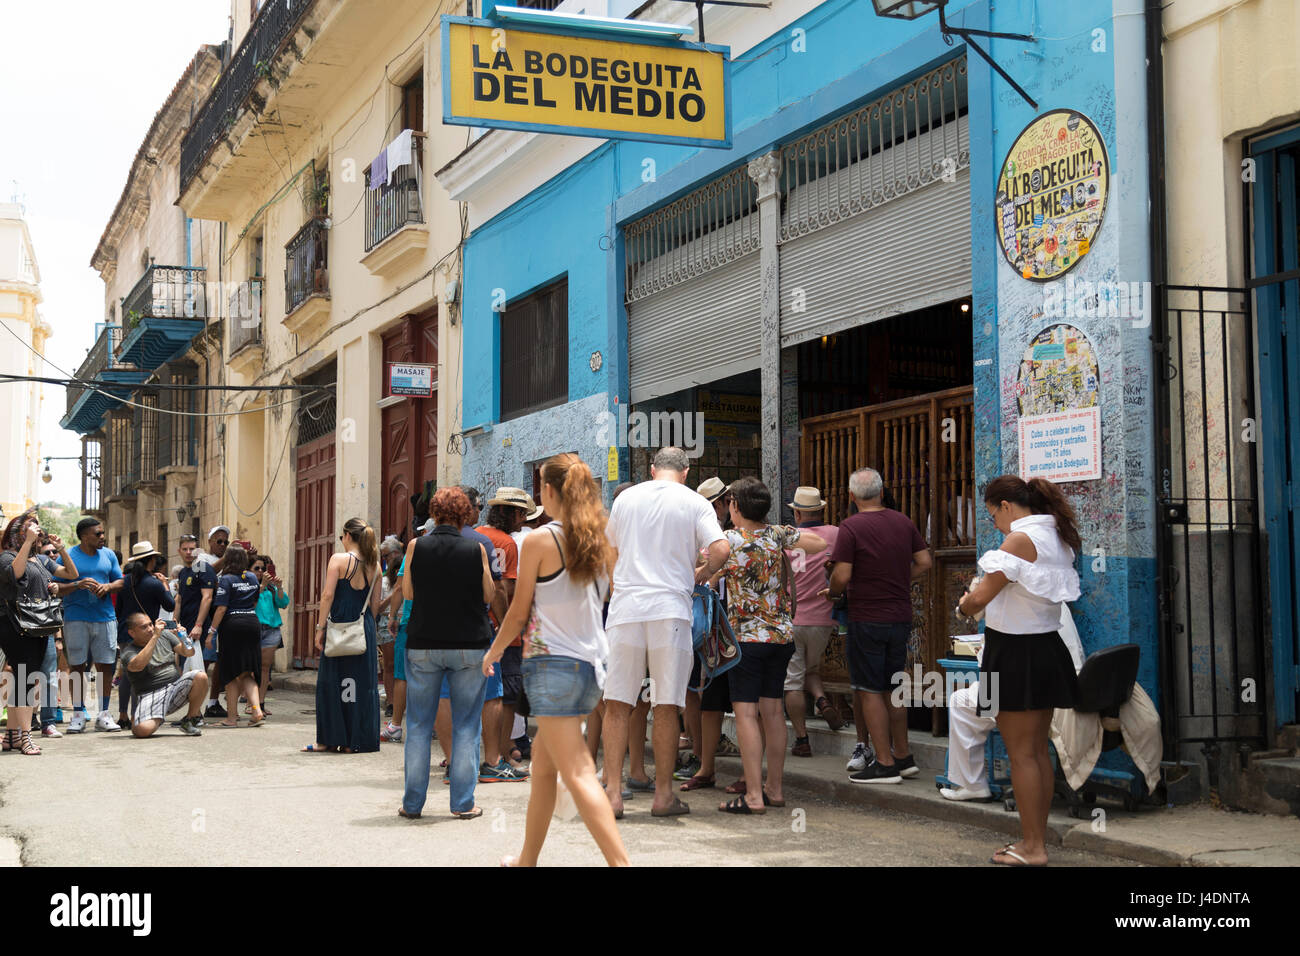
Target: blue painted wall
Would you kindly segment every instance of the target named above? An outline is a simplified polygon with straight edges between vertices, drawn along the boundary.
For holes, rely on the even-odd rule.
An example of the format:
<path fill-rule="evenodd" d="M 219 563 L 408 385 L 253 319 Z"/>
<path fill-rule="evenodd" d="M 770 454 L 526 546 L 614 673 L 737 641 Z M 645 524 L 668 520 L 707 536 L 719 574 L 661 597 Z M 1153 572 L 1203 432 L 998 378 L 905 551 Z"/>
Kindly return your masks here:
<path fill-rule="evenodd" d="M 934 15 L 911 23 L 880 19 L 862 0 L 830 0 L 743 55 L 733 65 L 733 149 L 721 150 L 625 142 L 607 144 L 474 232 L 465 251 L 464 427 L 493 422 L 497 416 L 497 337 L 491 290 L 502 287 L 510 299 L 564 274 L 570 279 L 570 399 L 584 401 L 548 411 L 533 433 L 567 441 L 544 452 L 589 445 L 605 462 L 591 430 L 601 394 L 607 411 L 627 398 L 626 315 L 623 304 L 620 225 L 957 53 L 942 42 Z M 1087 258 L 1069 274 L 1078 280 L 1142 282 L 1149 279 L 1141 0 L 1082 0 L 1071 4 L 1039 0 L 980 0 L 948 15 L 955 25 L 1037 35 L 1039 42 L 987 40 L 994 57 L 1039 101 L 1039 113 L 1060 107 L 1081 110 L 1100 128 L 1111 162 L 1111 191 L 1103 226 Z M 1102 480 L 1066 486 L 1081 516 L 1086 554 L 1080 561 L 1084 594 L 1075 611 L 1086 651 L 1131 640 L 1143 645 L 1141 683 L 1158 702 L 1155 581 L 1149 331 L 1123 320 L 1075 319 L 1100 353 L 1104 472 Z M 1047 284 L 1025 281 L 1006 264 L 995 242 L 993 194 L 998 170 L 1016 136 L 1036 113 L 971 51 L 968 56 L 972 194 L 972 281 L 977 485 L 1018 467 L 1014 386 L 1019 357 L 1037 331 L 1054 322 L 1041 314 Z M 486 486 L 488 475 L 522 485 L 525 467 L 500 454 L 501 441 L 485 435 L 473 441 L 464 461 L 465 481 Z M 997 547 L 1001 540 L 979 508 L 979 548 Z M 601 373 L 587 368 L 591 351 L 604 352 Z M 791 50 L 796 29 L 804 31 L 805 53 Z M 530 424 L 522 420 L 507 427 L 517 433 Z"/>

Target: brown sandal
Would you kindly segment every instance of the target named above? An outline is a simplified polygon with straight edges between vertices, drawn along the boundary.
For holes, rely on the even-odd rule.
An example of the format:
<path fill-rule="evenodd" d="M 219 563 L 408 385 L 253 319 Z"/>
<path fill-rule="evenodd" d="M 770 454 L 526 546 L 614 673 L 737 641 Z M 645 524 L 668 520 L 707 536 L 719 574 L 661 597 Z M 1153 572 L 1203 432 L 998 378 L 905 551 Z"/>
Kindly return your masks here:
<path fill-rule="evenodd" d="M 739 780 L 725 788 L 725 793 L 732 794 L 744 795 L 747 791 L 747 783 L 743 780 Z"/>
<path fill-rule="evenodd" d="M 716 780 L 715 776 L 710 776 L 706 777 L 698 775 L 694 775 L 681 785 L 679 789 L 682 791 L 691 791 L 701 789 L 709 789 L 716 787 Z"/>

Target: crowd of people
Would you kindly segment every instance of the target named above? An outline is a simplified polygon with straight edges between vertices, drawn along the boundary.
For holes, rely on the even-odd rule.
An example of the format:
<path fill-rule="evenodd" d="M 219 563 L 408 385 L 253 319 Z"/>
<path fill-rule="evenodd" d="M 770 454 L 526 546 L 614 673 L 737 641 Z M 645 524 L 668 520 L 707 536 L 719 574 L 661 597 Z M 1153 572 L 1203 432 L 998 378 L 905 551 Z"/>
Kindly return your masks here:
<path fill-rule="evenodd" d="M 316 735 L 303 753 L 367 753 L 389 740 L 403 745 L 404 783 L 399 816 L 418 819 L 426 806 L 436 737 L 453 817 L 477 818 L 476 784 L 531 781 L 524 846 L 506 865 L 536 865 L 561 790 L 567 792 L 610 866 L 629 862 L 616 824 L 637 792 L 649 793 L 651 817 L 690 814 L 680 793 L 718 788 L 715 757 L 738 750 L 743 773 L 720 794 L 718 811 L 754 816 L 785 805 L 786 717 L 794 729 L 790 757 L 811 757 L 808 707 L 834 731 L 846 723 L 822 684 L 820 663 L 842 620 L 858 743 L 846 769 L 854 784 L 897 784 L 920 773 L 908 748 L 907 713 L 890 694 L 905 667 L 912 622 L 911 581 L 931 568 L 931 555 L 916 524 L 892 507 L 878 472 L 860 469 L 848 481 L 854 512 L 837 526 L 827 524 L 820 490 L 801 486 L 788 504 L 796 524 L 771 525 L 772 492 L 756 477 L 688 484 L 690 459 L 681 448 L 665 447 L 654 456 L 649 480 L 617 487 L 608 513 L 592 471 L 576 455 L 557 455 L 542 464 L 538 502 L 520 488 L 501 488 L 485 504 L 474 487 L 447 486 L 418 501 L 411 539 L 383 538 L 361 517 L 347 520 L 326 568 L 316 624 Z M 171 576 L 150 542 L 135 544 L 127 562 L 105 546 L 102 522 L 85 517 L 70 549 L 28 512 L 7 524 L 0 556 L 0 646 L 20 688 L 31 681 L 40 710 L 10 702 L 3 749 L 40 754 L 31 732 L 60 737 L 56 672 L 69 674 L 70 733 L 84 733 L 89 721 L 81 675 L 93 670 L 99 698 L 95 729 L 150 736 L 173 715 L 182 734 L 199 735 L 206 719 L 237 727 L 243 702 L 250 727 L 266 720 L 270 672 L 288 597 L 270 559 L 213 527 L 205 551 L 185 535 Z M 1051 709 L 1073 705 L 1076 668 L 1057 631 L 1063 604 L 1079 596 L 1074 560 L 1081 547 L 1071 508 L 1054 484 L 1001 475 L 985 488 L 985 507 L 1006 541 L 979 559 L 982 576 L 961 599 L 960 613 L 988 616 L 981 670 L 1000 683 L 994 721 L 1007 742 L 1024 837 L 994 853 L 993 862 L 1024 866 L 1045 862 L 1044 836 L 1052 786 L 1047 740 Z M 727 661 L 700 651 L 700 607 L 722 607 Z M 645 771 L 646 727 L 652 719 L 653 780 Z M 61 632 L 41 616 L 61 598 Z M 721 732 L 726 712 L 735 713 L 735 745 Z M 109 694 L 118 667 L 118 717 L 112 717 Z"/>
<path fill-rule="evenodd" d="M 276 648 L 282 645 L 280 611 L 288 606 L 288 596 L 270 558 L 232 540 L 229 527 L 212 527 L 202 551 L 194 535 L 181 536 L 175 564 L 167 571 L 167 558 L 145 540 L 132 545 L 129 556 L 106 547 L 103 521 L 87 515 L 76 524 L 77 544 L 68 548 L 58 535 L 42 529 L 35 509 L 13 518 L 5 527 L 0 564 L 0 650 L 4 653 L 6 683 L 3 748 L 34 756 L 42 753 L 32 734 L 51 740 L 70 733 L 132 731 L 136 737 L 149 737 L 170 717 L 186 712 L 172 723 L 185 735 L 200 736 L 207 719 L 237 727 L 241 702 L 252 726 L 270 716 L 263 708 Z M 88 692 L 93 684 L 98 714 L 88 712 Z M 116 717 L 112 705 L 112 688 L 117 687 Z"/>

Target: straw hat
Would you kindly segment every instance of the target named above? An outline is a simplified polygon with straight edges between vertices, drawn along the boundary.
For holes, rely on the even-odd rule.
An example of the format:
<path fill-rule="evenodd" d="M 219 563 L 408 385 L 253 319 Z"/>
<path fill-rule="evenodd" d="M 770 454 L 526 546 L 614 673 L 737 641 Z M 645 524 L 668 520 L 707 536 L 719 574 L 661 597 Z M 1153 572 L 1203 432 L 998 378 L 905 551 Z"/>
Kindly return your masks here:
<path fill-rule="evenodd" d="M 532 496 L 528 494 L 527 498 L 529 510 L 525 517 L 524 521 L 531 521 L 535 520 L 542 515 L 544 509 L 541 505 L 536 503 Z"/>
<path fill-rule="evenodd" d="M 130 561 L 138 561 L 146 559 L 153 556 L 161 556 L 149 541 L 140 541 L 131 547 Z"/>
<path fill-rule="evenodd" d="M 700 484 L 697 488 L 697 492 L 711 502 L 713 502 L 728 490 L 728 486 L 719 477 L 711 477 Z"/>
<path fill-rule="evenodd" d="M 509 487 L 499 487 L 495 496 L 487 502 L 488 506 L 508 506 L 529 510 L 536 506 L 529 494 L 522 489 Z"/>
<path fill-rule="evenodd" d="M 815 511 L 826 507 L 826 501 L 822 499 L 818 488 L 810 486 L 799 486 L 794 495 L 794 500 L 787 505 L 793 509 Z"/>

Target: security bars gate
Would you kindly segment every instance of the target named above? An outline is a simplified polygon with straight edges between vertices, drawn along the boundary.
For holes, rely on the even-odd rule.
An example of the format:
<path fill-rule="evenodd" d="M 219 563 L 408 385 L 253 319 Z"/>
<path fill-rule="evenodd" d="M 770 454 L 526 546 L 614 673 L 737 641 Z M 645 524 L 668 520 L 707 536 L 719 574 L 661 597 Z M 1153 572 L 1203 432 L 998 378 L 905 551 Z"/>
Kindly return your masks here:
<path fill-rule="evenodd" d="M 1265 698 L 1269 676 L 1264 650 L 1264 570 L 1260 526 L 1253 348 L 1255 329 L 1247 289 L 1167 285 L 1162 291 L 1153 334 L 1154 366 L 1165 373 L 1157 378 L 1158 562 L 1161 645 L 1161 708 L 1167 759 L 1186 757 L 1182 744 L 1238 741 L 1263 746 L 1266 739 Z"/>

